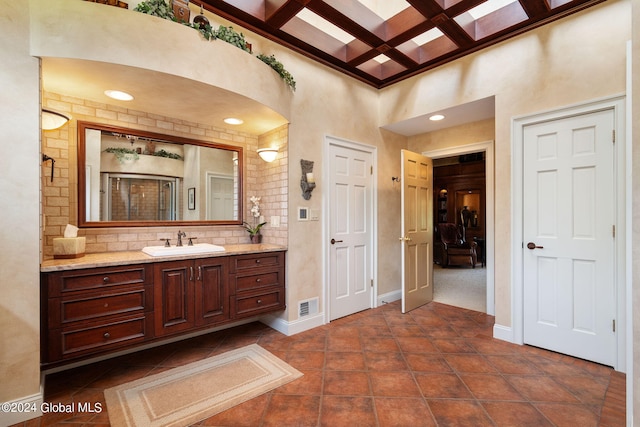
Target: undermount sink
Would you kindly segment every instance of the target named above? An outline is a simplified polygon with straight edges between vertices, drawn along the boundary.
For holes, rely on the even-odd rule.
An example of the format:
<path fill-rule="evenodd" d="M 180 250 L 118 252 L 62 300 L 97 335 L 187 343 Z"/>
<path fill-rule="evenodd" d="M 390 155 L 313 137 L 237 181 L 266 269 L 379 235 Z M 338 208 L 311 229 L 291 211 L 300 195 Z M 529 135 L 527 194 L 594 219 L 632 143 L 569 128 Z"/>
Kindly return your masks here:
<path fill-rule="evenodd" d="M 199 243 L 191 246 L 187 245 L 181 246 L 154 246 L 144 247 L 141 251 L 151 256 L 162 256 L 183 255 L 198 254 L 218 252 L 224 252 L 225 248 L 224 247 L 206 243 Z"/>

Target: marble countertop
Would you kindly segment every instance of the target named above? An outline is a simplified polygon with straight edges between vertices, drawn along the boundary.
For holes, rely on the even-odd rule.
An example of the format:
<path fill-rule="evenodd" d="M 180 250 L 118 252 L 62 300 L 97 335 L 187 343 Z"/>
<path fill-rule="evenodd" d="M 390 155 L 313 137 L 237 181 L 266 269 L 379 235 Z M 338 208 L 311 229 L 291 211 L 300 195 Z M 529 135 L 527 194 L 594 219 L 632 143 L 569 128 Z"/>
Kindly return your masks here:
<path fill-rule="evenodd" d="M 149 263 L 187 259 L 206 258 L 223 256 L 249 254 L 258 253 L 280 251 L 286 250 L 286 247 L 270 244 L 238 244 L 236 245 L 224 245 L 225 251 L 199 254 L 166 256 L 151 256 L 141 251 L 131 251 L 96 253 L 91 253 L 79 258 L 67 259 L 51 259 L 45 260 L 41 263 L 40 272 L 52 272 L 79 269 L 126 265 L 132 264 Z"/>

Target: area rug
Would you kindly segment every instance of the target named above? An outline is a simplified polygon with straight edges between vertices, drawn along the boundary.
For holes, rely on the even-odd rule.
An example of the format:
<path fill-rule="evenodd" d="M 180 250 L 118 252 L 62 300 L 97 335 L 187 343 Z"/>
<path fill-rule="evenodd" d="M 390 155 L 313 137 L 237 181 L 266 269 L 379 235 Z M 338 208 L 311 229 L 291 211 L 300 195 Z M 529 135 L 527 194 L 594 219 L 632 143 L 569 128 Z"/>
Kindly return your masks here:
<path fill-rule="evenodd" d="M 104 391 L 111 426 L 176 426 L 187 426 L 216 414 L 296 379 L 303 374 L 256 344 L 248 346 L 221 354 L 196 362 L 114 387 Z"/>

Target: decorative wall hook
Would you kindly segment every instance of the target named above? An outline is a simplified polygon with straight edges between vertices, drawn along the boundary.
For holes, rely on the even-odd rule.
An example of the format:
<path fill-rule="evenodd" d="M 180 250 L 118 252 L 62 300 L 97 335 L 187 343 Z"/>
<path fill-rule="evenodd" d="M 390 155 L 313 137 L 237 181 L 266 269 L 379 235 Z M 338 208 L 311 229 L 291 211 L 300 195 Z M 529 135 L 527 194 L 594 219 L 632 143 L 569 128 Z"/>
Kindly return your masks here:
<path fill-rule="evenodd" d="M 43 154 L 42 157 L 42 162 L 51 161 L 51 182 L 53 182 L 54 177 L 55 159 L 45 154 Z"/>
<path fill-rule="evenodd" d="M 301 163 L 302 175 L 300 184 L 302 189 L 302 195 L 305 200 L 309 200 L 311 197 L 311 193 L 316 186 L 315 179 L 313 175 L 313 161 L 303 160 L 301 159 Z"/>

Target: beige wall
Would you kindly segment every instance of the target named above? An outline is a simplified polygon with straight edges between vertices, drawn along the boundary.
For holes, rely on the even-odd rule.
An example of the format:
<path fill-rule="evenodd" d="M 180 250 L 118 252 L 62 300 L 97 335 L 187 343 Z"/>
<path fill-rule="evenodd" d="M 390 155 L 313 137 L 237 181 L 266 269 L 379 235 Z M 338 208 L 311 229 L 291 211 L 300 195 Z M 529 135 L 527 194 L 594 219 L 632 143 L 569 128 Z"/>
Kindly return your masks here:
<path fill-rule="evenodd" d="M 626 41 L 631 38 L 630 13 L 630 1 L 612 0 L 535 30 L 402 82 L 382 91 L 380 97 L 381 125 L 387 124 L 430 113 L 441 109 L 495 95 L 495 258 L 502 261 L 495 265 L 496 324 L 511 327 L 511 271 L 510 260 L 511 218 L 511 120 L 515 117 L 625 92 L 625 57 Z"/>
<path fill-rule="evenodd" d="M 29 56 L 29 11 L 24 4 L 5 0 L 0 0 L 0 26 L 4 35 L 0 38 L 0 55 L 3 59 L 3 64 L 0 68 L 0 82 L 2 86 L 0 97 L 0 146 L 4 154 L 0 158 L 0 169 L 2 173 L 0 180 L 0 204 L 2 237 L 0 241 L 0 367 L 0 402 L 37 395 L 40 384 L 39 361 L 39 238 L 40 161 L 39 154 L 39 65 L 37 60 Z M 8 415 L 0 412 L 0 425 Z"/>
<path fill-rule="evenodd" d="M 624 92 L 625 41 L 631 38 L 630 0 L 610 0 L 600 5 L 379 91 L 318 64 L 273 43 L 245 32 L 257 51 L 275 54 L 296 79 L 298 88 L 291 98 L 286 172 L 278 171 L 286 180 L 287 201 L 279 200 L 288 217 L 288 311 L 282 317 L 290 321 L 297 320 L 297 301 L 323 295 L 322 221 L 297 222 L 295 212 L 299 205 L 321 210 L 326 189 L 321 181 L 308 202 L 300 195 L 300 159 L 314 160 L 316 177 L 322 177 L 324 137 L 328 135 L 377 146 L 378 176 L 378 271 L 379 295 L 398 290 L 400 281 L 399 220 L 399 190 L 390 179 L 400 173 L 399 150 L 408 146 L 409 139 L 378 129 L 381 126 L 489 96 L 496 98 L 495 138 L 496 160 L 496 259 L 509 260 L 510 254 L 510 226 L 511 121 L 512 117 Z M 0 0 L 0 24 L 3 29 L 0 48 L 5 64 L 0 70 L 4 91 L 12 103 L 2 102 L 2 144 L 13 144 L 9 155 L 0 157 L 4 177 L 0 180 L 3 208 L 3 226 L 14 235 L 0 240 L 5 255 L 1 258 L 0 285 L 3 296 L 0 315 L 0 377 L 2 384 L 0 400 L 12 400 L 38 393 L 38 317 L 38 261 L 39 217 L 37 205 L 41 183 L 39 154 L 38 63 L 29 54 L 29 12 L 24 5 L 8 0 Z M 501 325 L 510 325 L 510 264 L 502 261 L 496 268 L 496 319 Z M 269 84 L 264 84 L 262 95 L 268 95 Z M 268 144 L 260 137 L 253 145 Z M 431 140 L 424 149 L 437 148 Z M 638 153 L 634 151 L 634 160 L 640 164 Z"/>

